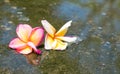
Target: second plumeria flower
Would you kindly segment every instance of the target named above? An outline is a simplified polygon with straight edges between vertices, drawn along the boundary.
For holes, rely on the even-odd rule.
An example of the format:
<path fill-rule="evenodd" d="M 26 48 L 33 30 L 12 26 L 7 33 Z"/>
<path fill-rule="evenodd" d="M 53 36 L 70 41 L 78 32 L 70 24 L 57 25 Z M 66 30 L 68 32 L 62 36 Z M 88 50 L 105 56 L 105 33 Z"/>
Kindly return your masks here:
<path fill-rule="evenodd" d="M 26 24 L 19 24 L 17 28 L 16 27 L 16 32 L 18 37 L 13 39 L 10 43 L 9 46 L 9 47 L 14 49 L 19 53 L 24 54 L 28 54 L 32 52 L 33 51 L 37 53 L 37 54 L 41 54 L 41 50 L 39 50 L 35 47 L 40 45 L 39 44 L 42 42 L 44 36 L 44 32 L 43 28 L 39 27 L 32 28 L 30 25 Z"/>
<path fill-rule="evenodd" d="M 72 42 L 76 41 L 77 37 L 72 37 L 64 36 L 67 32 L 69 26 L 70 28 L 71 24 L 72 21 L 68 21 L 65 25 L 63 25 L 61 29 L 57 31 L 56 30 L 48 21 L 44 20 L 41 21 L 41 22 L 43 26 L 47 33 L 45 39 L 45 49 L 50 50 L 50 49 L 57 50 L 65 50 L 68 45 L 67 41 L 68 42 Z"/>

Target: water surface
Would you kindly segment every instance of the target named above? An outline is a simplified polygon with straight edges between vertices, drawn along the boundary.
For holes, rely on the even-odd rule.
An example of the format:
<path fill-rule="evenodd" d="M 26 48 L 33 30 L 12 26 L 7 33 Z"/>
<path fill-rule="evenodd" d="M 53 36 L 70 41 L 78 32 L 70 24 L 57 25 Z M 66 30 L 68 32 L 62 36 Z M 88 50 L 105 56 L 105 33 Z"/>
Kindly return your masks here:
<path fill-rule="evenodd" d="M 0 68 L 0 73 L 3 74 L 34 74 L 32 73 L 39 74 L 120 74 L 120 12 L 120 1 L 118 0 L 106 0 L 108 1 L 102 0 L 53 0 L 52 1 L 46 0 L 36 0 L 32 1 L 28 0 L 1 0 L 0 3 L 0 11 L 1 9 L 0 16 L 0 63 L 1 61 Z M 40 20 L 44 19 L 48 20 L 56 29 L 58 29 L 64 25 L 67 21 L 72 20 L 72 25 L 69 29 L 67 35 L 72 36 L 76 36 L 79 38 L 75 43 L 69 44 L 68 48 L 64 51 L 45 51 L 42 45 L 41 47 L 39 48 L 43 50 L 44 54 L 42 56 L 33 54 L 26 56 L 15 53 L 15 51 L 9 48 L 8 45 L 12 38 L 16 37 L 16 35 L 15 30 L 17 25 L 21 23 L 26 23 L 31 25 L 32 27 L 41 26 Z M 36 59 L 40 58 L 40 63 L 36 65 L 32 65 L 32 64 L 36 64 Z"/>

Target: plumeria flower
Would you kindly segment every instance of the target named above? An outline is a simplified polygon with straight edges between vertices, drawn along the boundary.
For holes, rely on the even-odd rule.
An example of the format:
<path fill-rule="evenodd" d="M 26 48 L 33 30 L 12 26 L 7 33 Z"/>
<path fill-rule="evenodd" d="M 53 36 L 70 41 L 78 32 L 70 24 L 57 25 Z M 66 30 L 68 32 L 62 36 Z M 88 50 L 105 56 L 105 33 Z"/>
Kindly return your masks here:
<path fill-rule="evenodd" d="M 57 50 L 65 50 L 68 45 L 67 41 L 68 42 L 72 42 L 76 41 L 77 37 L 72 37 L 64 36 L 67 32 L 69 26 L 70 28 L 71 24 L 72 21 L 68 21 L 65 25 L 63 25 L 61 29 L 57 31 L 56 30 L 47 20 L 42 20 L 41 22 L 43 26 L 47 33 L 45 37 L 45 49 L 50 50 L 50 49 Z"/>
<path fill-rule="evenodd" d="M 41 50 L 39 50 L 35 47 L 38 46 L 42 41 L 44 36 L 44 32 L 43 28 L 39 27 L 32 28 L 30 25 L 26 24 L 19 24 L 17 28 L 16 27 L 16 31 L 18 38 L 14 38 L 9 44 L 9 47 L 15 49 L 16 49 L 17 52 L 23 54 L 28 54 L 32 52 L 33 51 L 37 53 L 38 54 L 42 53 L 41 52 Z"/>

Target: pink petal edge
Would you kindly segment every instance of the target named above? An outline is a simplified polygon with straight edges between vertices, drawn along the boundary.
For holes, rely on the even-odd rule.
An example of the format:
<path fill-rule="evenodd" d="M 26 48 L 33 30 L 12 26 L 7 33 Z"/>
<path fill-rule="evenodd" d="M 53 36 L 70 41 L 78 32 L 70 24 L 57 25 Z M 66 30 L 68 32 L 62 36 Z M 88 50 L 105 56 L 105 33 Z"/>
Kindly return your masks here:
<path fill-rule="evenodd" d="M 37 49 L 37 51 L 34 51 L 38 54 L 41 54 L 42 52 L 42 51 Z"/>
<path fill-rule="evenodd" d="M 37 54 L 41 54 L 41 50 L 38 50 L 32 42 L 28 42 L 27 44 L 32 48 L 33 48 L 33 49 Z"/>
<path fill-rule="evenodd" d="M 36 47 L 37 46 L 40 45 L 42 42 L 44 38 L 44 31 L 43 27 L 36 27 L 34 28 L 33 29 L 31 33 L 30 40 L 30 41 L 34 43 Z"/>
<path fill-rule="evenodd" d="M 9 47 L 15 49 L 22 48 L 26 46 L 27 45 L 18 38 L 15 38 L 11 40 L 9 44 Z"/>
<path fill-rule="evenodd" d="M 32 48 L 30 47 L 28 49 L 27 48 L 24 48 L 24 49 L 16 49 L 16 52 L 21 54 L 28 54 L 32 52 Z M 27 51 L 25 51 L 27 49 Z M 29 49 L 29 50 L 28 50 Z"/>
<path fill-rule="evenodd" d="M 32 30 L 32 27 L 30 25 L 26 24 L 19 24 L 16 29 L 16 32 L 19 38 L 25 42 L 27 42 Z"/>

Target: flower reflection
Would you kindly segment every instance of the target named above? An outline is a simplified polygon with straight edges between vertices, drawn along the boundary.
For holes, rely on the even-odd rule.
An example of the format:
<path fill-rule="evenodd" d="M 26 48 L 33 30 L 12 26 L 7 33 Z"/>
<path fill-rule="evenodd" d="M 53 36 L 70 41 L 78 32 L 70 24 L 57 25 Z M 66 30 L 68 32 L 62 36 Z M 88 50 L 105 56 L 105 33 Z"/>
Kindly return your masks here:
<path fill-rule="evenodd" d="M 41 64 L 44 59 L 48 56 L 49 52 L 47 51 L 43 51 L 42 55 L 41 56 L 32 52 L 33 53 L 23 55 L 26 57 L 28 63 L 34 65 L 36 65 Z"/>
<path fill-rule="evenodd" d="M 40 62 L 40 56 L 39 55 L 32 52 L 33 53 L 28 54 L 24 54 L 24 56 L 25 56 L 28 63 L 34 65 L 38 65 Z"/>

